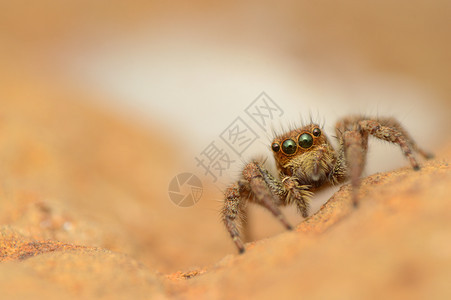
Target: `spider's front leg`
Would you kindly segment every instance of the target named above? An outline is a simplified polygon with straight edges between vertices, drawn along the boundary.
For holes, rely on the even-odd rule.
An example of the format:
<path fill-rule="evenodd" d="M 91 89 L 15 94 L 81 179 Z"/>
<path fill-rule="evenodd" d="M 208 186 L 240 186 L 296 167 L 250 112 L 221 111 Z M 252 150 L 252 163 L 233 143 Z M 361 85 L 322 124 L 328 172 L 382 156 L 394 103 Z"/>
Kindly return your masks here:
<path fill-rule="evenodd" d="M 241 223 L 245 222 L 244 218 L 245 214 L 244 209 L 244 205 L 247 205 L 241 200 L 245 200 L 244 194 L 248 192 L 243 189 L 239 187 L 244 185 L 236 183 L 227 189 L 225 193 L 225 197 L 224 206 L 222 210 L 222 218 L 225 225 L 231 237 L 234 242 L 240 253 L 243 253 L 245 249 L 242 240 L 241 242 L 239 231 L 237 227 L 237 217 Z"/>
<path fill-rule="evenodd" d="M 244 211 L 247 199 L 266 208 L 284 225 L 286 229 L 291 230 L 292 226 L 288 222 L 278 207 L 281 203 L 280 196 L 271 191 L 276 191 L 280 183 L 275 179 L 264 169 L 256 162 L 253 162 L 246 165 L 243 171 L 243 179 L 234 184 L 226 190 L 224 206 L 222 212 L 223 221 L 229 233 L 240 253 L 245 251 L 244 245 L 241 240 L 237 226 L 237 218 L 242 219 L 239 221 L 243 222 Z"/>
<path fill-rule="evenodd" d="M 399 122 L 392 118 L 383 118 L 376 120 L 361 120 L 359 124 L 361 131 L 365 131 L 377 138 L 399 145 L 403 153 L 409 161 L 412 166 L 414 170 L 419 170 L 420 168 L 418 163 L 415 158 L 413 154 L 414 151 L 418 153 L 425 158 L 429 159 L 433 157 L 433 154 L 427 152 L 421 149 L 415 142 L 407 132 L 399 123 Z"/>
<path fill-rule="evenodd" d="M 352 188 L 352 201 L 355 208 L 358 204 L 358 193 L 360 185 L 360 177 L 363 171 L 364 166 L 366 161 L 366 157 L 368 144 L 368 134 L 365 132 L 361 132 L 357 130 L 352 130 L 344 132 L 343 137 L 344 156 L 346 161 L 347 172 L 351 182 Z"/>
<path fill-rule="evenodd" d="M 336 128 L 337 136 L 342 146 L 340 152 L 344 153 L 345 162 L 352 185 L 352 195 L 354 206 L 358 205 L 358 190 L 360 183 L 360 177 L 365 163 L 368 144 L 368 136 L 371 135 L 375 137 L 399 145 L 403 153 L 409 161 L 414 170 L 420 170 L 419 165 L 413 153 L 415 151 L 427 159 L 434 157 L 420 148 L 401 125 L 395 119 L 391 118 L 368 119 L 361 117 L 350 117 L 342 120 L 338 122 Z"/>

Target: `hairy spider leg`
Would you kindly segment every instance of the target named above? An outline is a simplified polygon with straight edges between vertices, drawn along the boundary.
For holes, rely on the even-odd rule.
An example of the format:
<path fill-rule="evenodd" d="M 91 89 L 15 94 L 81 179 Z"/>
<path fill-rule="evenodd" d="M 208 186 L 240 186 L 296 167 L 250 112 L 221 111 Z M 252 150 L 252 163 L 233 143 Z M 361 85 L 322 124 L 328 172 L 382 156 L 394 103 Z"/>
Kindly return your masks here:
<path fill-rule="evenodd" d="M 409 161 L 414 170 L 419 170 L 420 167 L 413 153 L 415 151 L 424 157 L 428 159 L 434 156 L 419 148 L 418 146 L 402 126 L 394 118 L 382 118 L 375 120 L 362 117 L 351 117 L 340 120 L 337 124 L 336 129 L 337 136 L 342 146 L 340 150 L 344 152 L 346 162 L 345 163 L 348 169 L 348 175 L 350 179 L 352 187 L 352 199 L 354 206 L 358 206 L 358 189 L 360 185 L 360 176 L 363 170 L 366 158 L 368 143 L 368 135 L 372 135 L 376 138 L 396 144 L 400 147 L 404 155 Z"/>
<path fill-rule="evenodd" d="M 262 169 L 255 161 L 246 165 L 243 171 L 243 177 L 244 179 L 233 185 L 226 190 L 225 199 L 225 204 L 222 213 L 224 223 L 240 253 L 244 253 L 245 249 L 243 243 L 240 237 L 236 222 L 237 215 L 244 212 L 243 199 L 242 195 L 251 193 L 253 197 L 248 199 L 266 208 L 283 224 L 286 229 L 292 230 L 293 228 L 282 213 L 274 199 L 275 195 L 272 194 L 268 186 L 265 182 L 263 173 L 267 173 L 261 171 Z"/>

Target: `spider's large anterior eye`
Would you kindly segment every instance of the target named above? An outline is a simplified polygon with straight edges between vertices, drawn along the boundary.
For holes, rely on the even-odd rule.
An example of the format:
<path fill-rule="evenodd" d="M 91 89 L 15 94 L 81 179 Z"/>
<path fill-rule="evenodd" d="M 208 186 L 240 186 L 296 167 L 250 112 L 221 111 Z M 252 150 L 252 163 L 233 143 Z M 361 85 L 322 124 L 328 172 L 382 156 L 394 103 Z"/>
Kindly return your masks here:
<path fill-rule="evenodd" d="M 271 146 L 271 147 L 274 152 L 278 152 L 280 149 L 280 145 L 277 143 L 273 143 Z"/>
<path fill-rule="evenodd" d="M 315 128 L 312 133 L 314 133 L 312 134 L 316 137 L 319 137 L 321 134 L 321 130 L 319 128 Z"/>
<path fill-rule="evenodd" d="M 310 134 L 306 133 L 304 133 L 300 135 L 299 138 L 298 143 L 299 141 L 299 146 L 306 149 L 311 147 L 313 144 L 313 138 Z"/>
<path fill-rule="evenodd" d="M 284 141 L 282 145 L 282 151 L 286 154 L 288 155 L 293 154 L 296 152 L 297 148 L 296 142 L 295 141 L 291 139 L 288 139 Z"/>

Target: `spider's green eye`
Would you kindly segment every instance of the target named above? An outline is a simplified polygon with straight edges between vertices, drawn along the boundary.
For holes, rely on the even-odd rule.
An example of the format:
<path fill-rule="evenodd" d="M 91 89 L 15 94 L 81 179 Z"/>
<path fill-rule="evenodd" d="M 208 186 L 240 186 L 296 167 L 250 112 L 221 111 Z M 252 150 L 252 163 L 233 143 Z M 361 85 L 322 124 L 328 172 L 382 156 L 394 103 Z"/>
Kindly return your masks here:
<path fill-rule="evenodd" d="M 319 128 L 315 128 L 313 131 L 313 135 L 316 137 L 319 137 L 321 134 L 321 130 Z"/>
<path fill-rule="evenodd" d="M 295 141 L 291 139 L 288 139 L 284 141 L 282 145 L 282 150 L 285 154 L 290 155 L 295 153 L 297 149 L 297 146 Z"/>
<path fill-rule="evenodd" d="M 310 148 L 313 144 L 313 138 L 310 134 L 306 133 L 304 133 L 300 135 L 299 138 L 298 143 L 299 141 L 299 146 L 306 149 Z"/>
<path fill-rule="evenodd" d="M 277 143 L 273 143 L 271 146 L 271 147 L 274 152 L 278 152 L 280 149 L 280 145 Z"/>

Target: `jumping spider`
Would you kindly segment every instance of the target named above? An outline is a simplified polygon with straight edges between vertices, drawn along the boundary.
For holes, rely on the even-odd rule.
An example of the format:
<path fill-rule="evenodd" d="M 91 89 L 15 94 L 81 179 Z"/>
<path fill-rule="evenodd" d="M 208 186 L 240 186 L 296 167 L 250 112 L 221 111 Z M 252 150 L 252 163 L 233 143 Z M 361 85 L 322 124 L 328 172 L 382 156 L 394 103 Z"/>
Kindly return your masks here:
<path fill-rule="evenodd" d="M 247 201 L 253 202 L 266 208 L 289 230 L 293 229 L 278 207 L 290 204 L 295 204 L 303 217 L 308 217 L 309 201 L 314 191 L 323 186 L 341 183 L 349 179 L 352 187 L 352 198 L 354 206 L 358 205 L 358 191 L 360 183 L 360 176 L 363 170 L 366 158 L 369 135 L 399 145 L 403 153 L 409 161 L 414 170 L 419 170 L 419 164 L 411 152 L 415 151 L 427 159 L 433 156 L 420 149 L 410 136 L 394 118 L 383 118 L 371 119 L 360 116 L 351 116 L 339 120 L 336 124 L 335 131 L 338 144 L 338 152 L 331 145 L 319 125 L 315 124 L 310 124 L 275 137 L 271 146 L 279 173 L 278 177 L 274 176 L 257 161 L 249 162 L 243 169 L 241 179 L 226 189 L 224 206 L 222 210 L 222 219 L 229 233 L 240 253 L 245 251 L 237 226 L 237 221 L 243 222 L 245 218 Z"/>

